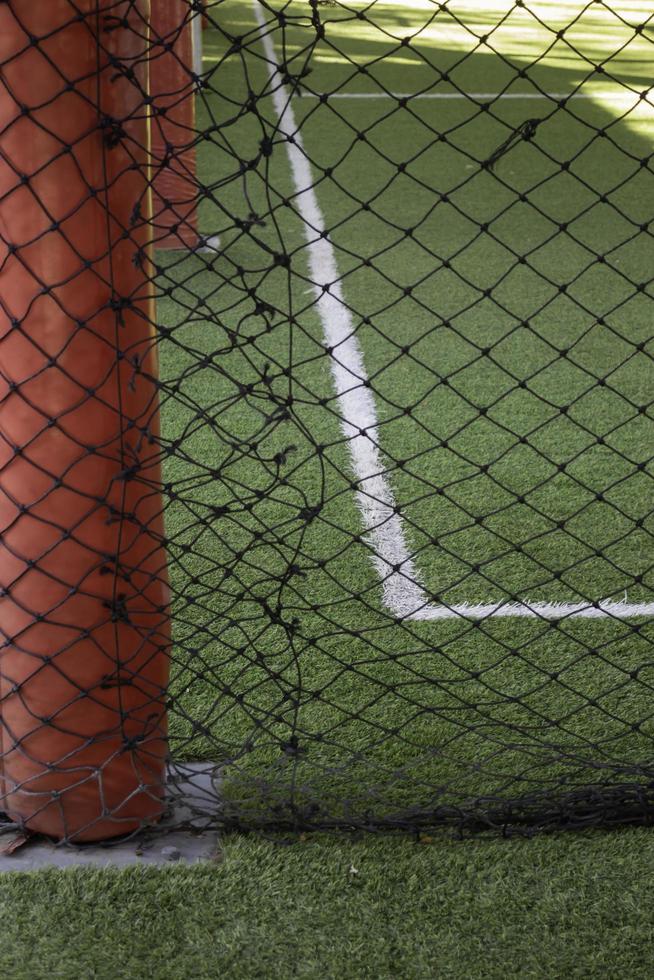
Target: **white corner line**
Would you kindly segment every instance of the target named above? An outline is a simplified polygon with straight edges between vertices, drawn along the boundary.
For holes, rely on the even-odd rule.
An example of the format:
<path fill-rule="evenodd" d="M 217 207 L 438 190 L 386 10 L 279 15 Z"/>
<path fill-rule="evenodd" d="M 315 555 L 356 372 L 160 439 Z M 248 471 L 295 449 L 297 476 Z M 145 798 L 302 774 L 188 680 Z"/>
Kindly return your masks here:
<path fill-rule="evenodd" d="M 545 619 L 614 617 L 620 619 L 654 615 L 654 603 L 631 603 L 609 600 L 597 603 L 502 602 L 476 605 L 464 604 L 451 606 L 431 603 L 420 581 L 405 536 L 403 519 L 398 511 L 379 447 L 378 418 L 353 320 L 343 297 L 334 248 L 327 238 L 320 237 L 326 223 L 314 190 L 314 181 L 294 115 L 289 91 L 281 84 L 272 86 L 272 100 L 278 119 L 278 132 L 287 138 L 286 147 L 296 192 L 295 205 L 304 222 L 309 270 L 326 348 L 330 351 L 329 362 L 338 404 L 342 431 L 347 440 L 353 470 L 359 486 L 355 496 L 363 522 L 365 538 L 371 549 L 373 562 L 381 579 L 384 604 L 394 617 L 412 620 L 439 620 L 459 618 L 477 620 L 499 617 L 528 617 Z M 253 9 L 260 31 L 270 80 L 274 82 L 277 73 L 275 52 L 259 2 L 254 0 Z"/>
<path fill-rule="evenodd" d="M 191 24 L 192 50 L 193 54 L 193 71 L 196 76 L 201 77 L 203 70 L 203 40 L 202 13 L 196 12 L 192 15 Z"/>
<path fill-rule="evenodd" d="M 215 235 L 204 238 L 203 243 L 194 251 L 206 254 L 219 252 L 221 248 L 221 240 L 219 235 Z"/>
<path fill-rule="evenodd" d="M 430 604 L 405 617 L 411 620 L 430 620 L 460 618 L 476 621 L 492 618 L 526 617 L 552 621 L 559 621 L 569 619 L 603 619 L 610 618 L 621 620 L 654 616 L 654 602 L 630 603 L 623 600 L 603 600 L 597 603 L 579 603 L 530 601 L 518 602 L 503 602 L 483 604 L 460 604 L 451 606 Z"/>
<path fill-rule="evenodd" d="M 491 102 L 505 100 L 549 100 L 553 101 L 570 100 L 587 100 L 601 102 L 642 102 L 651 106 L 654 104 L 648 100 L 650 95 L 654 95 L 654 90 L 649 90 L 645 98 L 639 93 L 630 91 L 598 92 L 549 93 L 545 92 L 506 92 L 500 93 L 478 92 L 429 92 L 417 93 L 369 92 L 343 92 L 327 93 L 327 100 L 342 99 L 379 99 L 406 100 L 412 102 L 416 100 L 460 100 L 484 102 Z M 320 99 L 322 94 L 303 90 L 294 94 L 298 99 Z"/>

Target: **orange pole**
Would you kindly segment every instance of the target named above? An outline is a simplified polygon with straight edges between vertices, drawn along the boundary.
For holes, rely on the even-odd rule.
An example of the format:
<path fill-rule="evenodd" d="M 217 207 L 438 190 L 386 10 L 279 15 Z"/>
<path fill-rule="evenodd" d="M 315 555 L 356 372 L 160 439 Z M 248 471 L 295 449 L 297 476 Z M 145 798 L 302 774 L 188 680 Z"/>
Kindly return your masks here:
<path fill-rule="evenodd" d="M 145 109 L 148 0 L 49 0 L 43 3 L 0 3 L 0 809 L 31 829 L 59 839 L 92 840 L 123 834 L 160 815 L 163 805 L 167 730 L 165 709 L 169 648 L 168 590 L 163 536 L 153 300 L 148 274 L 148 122 Z"/>
<path fill-rule="evenodd" d="M 189 6 L 186 0 L 152 0 L 151 26 L 152 30 L 152 44 L 150 66 L 151 92 L 153 99 L 152 140 L 153 178 L 153 210 L 154 244 L 156 248 L 169 249 L 194 248 L 198 244 L 195 134 L 195 83 L 193 77 L 193 40 Z"/>

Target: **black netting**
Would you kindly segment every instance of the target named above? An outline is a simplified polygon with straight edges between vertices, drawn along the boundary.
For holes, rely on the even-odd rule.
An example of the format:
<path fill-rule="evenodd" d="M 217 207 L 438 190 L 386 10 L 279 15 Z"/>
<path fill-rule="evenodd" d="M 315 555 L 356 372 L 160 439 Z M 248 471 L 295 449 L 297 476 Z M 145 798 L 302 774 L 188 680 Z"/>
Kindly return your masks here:
<path fill-rule="evenodd" d="M 63 0 L 50 4 L 4 0 L 0 5 L 0 803 L 9 821 L 69 842 L 115 836 L 154 822 L 180 796 L 197 823 L 240 828 L 554 828 L 648 821 L 654 811 L 653 372 L 652 13 L 635 2 L 298 0 L 216 0 Z"/>

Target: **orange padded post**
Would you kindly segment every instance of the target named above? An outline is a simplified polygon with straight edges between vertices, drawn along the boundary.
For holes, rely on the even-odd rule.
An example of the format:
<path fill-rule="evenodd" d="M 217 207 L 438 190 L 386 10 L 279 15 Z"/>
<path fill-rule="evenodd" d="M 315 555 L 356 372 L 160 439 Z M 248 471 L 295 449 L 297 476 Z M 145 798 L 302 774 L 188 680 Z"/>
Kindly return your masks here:
<path fill-rule="evenodd" d="M 37 3 L 0 3 L 0 466 L 0 809 L 36 832 L 77 841 L 106 838 L 128 832 L 162 813 L 167 734 L 165 704 L 169 649 L 168 591 L 163 536 L 152 291 L 148 276 L 148 121 L 145 109 L 148 0 L 49 0 Z"/>
<path fill-rule="evenodd" d="M 186 0 L 152 0 L 152 45 L 150 65 L 151 89 L 153 100 L 152 143 L 153 171 L 153 218 L 155 247 L 165 249 L 195 248 L 198 244 L 195 133 L 195 98 L 196 84 L 193 77 L 193 50 L 192 11 Z"/>

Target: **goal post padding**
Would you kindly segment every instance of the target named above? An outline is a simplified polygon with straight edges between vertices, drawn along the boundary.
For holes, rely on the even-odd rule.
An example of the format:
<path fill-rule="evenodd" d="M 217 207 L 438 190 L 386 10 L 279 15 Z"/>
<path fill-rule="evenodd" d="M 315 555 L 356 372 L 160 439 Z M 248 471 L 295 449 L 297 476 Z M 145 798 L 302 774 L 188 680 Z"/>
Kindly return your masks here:
<path fill-rule="evenodd" d="M 149 265 L 148 119 L 142 108 L 147 84 L 147 0 L 49 0 L 45 3 L 0 6 L 0 428 L 0 811 L 34 831 L 73 841 L 100 839 L 130 832 L 162 813 L 167 743 L 165 700 L 169 657 L 169 594 L 163 536 L 153 299 Z"/>
<path fill-rule="evenodd" d="M 163 249 L 193 249 L 198 245 L 197 188 L 196 167 L 195 95 L 196 89 L 193 25 L 197 18 L 187 0 L 151 0 L 151 29 L 150 78 L 152 101 L 153 221 L 155 247 Z"/>

